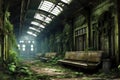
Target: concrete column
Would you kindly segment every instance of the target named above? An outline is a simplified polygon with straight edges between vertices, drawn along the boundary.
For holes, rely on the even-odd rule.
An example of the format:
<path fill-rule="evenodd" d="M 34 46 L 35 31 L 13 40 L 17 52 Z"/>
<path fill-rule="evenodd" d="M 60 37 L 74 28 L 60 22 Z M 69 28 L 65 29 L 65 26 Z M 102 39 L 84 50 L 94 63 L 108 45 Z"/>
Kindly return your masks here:
<path fill-rule="evenodd" d="M 92 47 L 92 41 L 93 43 L 92 38 L 92 32 L 91 19 L 91 8 L 89 7 L 87 11 L 87 21 L 88 25 L 87 30 L 87 47 L 90 48 Z"/>
<path fill-rule="evenodd" d="M 115 6 L 116 4 L 115 8 L 116 6 L 115 17 L 115 51 L 116 63 L 119 64 L 120 62 L 120 48 L 119 50 L 120 46 L 120 40 L 119 42 L 120 38 L 120 13 L 119 15 L 120 11 L 120 7 L 119 3 L 120 5 L 120 0 L 115 0 Z"/>
<path fill-rule="evenodd" d="M 117 0 L 117 4 L 118 16 L 118 42 L 119 40 L 118 45 L 119 43 L 118 48 L 118 54 L 119 52 L 118 56 L 119 60 L 118 58 L 119 65 L 120 63 L 120 48 L 119 50 L 120 46 L 120 7 L 119 3 L 120 5 L 120 0 Z"/>

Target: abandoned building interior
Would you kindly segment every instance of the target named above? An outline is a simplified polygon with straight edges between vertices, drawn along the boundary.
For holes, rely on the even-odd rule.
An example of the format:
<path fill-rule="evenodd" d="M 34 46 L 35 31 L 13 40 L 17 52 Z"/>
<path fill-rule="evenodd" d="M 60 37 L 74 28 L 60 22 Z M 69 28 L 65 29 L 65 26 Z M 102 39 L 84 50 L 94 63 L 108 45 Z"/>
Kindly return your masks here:
<path fill-rule="evenodd" d="M 16 58 L 22 58 L 23 60 L 30 61 L 36 59 L 46 62 L 54 58 L 57 58 L 57 63 L 64 65 L 72 66 L 74 67 L 88 69 L 102 69 L 107 73 L 109 72 L 111 68 L 115 68 L 119 66 L 120 64 L 120 29 L 120 1 L 118 0 L 0 0 L 0 63 L 1 67 L 5 67 L 9 64 L 13 63 L 14 62 Z"/>

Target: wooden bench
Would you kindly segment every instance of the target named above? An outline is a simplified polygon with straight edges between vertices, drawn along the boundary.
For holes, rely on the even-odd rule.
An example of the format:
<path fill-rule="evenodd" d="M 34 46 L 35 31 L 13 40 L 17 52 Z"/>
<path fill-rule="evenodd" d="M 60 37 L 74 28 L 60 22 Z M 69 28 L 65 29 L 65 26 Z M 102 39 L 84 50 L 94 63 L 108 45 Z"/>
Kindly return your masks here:
<path fill-rule="evenodd" d="M 100 51 L 75 51 L 71 52 L 67 52 L 66 51 L 64 60 L 58 60 L 59 63 L 70 65 L 78 67 L 89 68 L 94 68 L 98 66 L 101 62 L 102 54 L 104 52 Z"/>
<path fill-rule="evenodd" d="M 54 52 L 47 52 L 49 53 L 45 53 L 45 55 L 39 58 L 43 61 L 47 61 L 54 58 L 56 55 L 56 53 Z"/>

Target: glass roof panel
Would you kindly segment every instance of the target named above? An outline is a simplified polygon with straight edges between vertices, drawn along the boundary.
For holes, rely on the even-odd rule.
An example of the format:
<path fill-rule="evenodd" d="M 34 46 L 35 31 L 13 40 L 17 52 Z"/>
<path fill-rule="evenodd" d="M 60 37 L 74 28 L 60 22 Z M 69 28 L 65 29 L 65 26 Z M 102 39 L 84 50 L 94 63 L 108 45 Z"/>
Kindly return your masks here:
<path fill-rule="evenodd" d="M 39 9 L 49 12 L 49 11 L 56 5 L 51 2 L 47 1 L 46 1 L 42 1 L 38 8 Z"/>
<path fill-rule="evenodd" d="M 38 36 L 30 31 L 27 31 L 28 34 L 36 37 Z"/>
<path fill-rule="evenodd" d="M 45 28 L 45 26 L 41 24 L 38 26 L 41 28 Z"/>
<path fill-rule="evenodd" d="M 45 17 L 44 15 L 37 13 L 36 13 L 34 17 L 35 18 L 43 21 Z"/>
<path fill-rule="evenodd" d="M 40 25 L 38 22 L 32 21 L 31 24 L 38 26 Z"/>
<path fill-rule="evenodd" d="M 62 7 L 59 6 L 57 5 L 56 7 L 56 4 L 53 4 L 52 2 L 49 2 L 49 1 L 42 1 L 39 6 L 38 9 L 40 9 L 49 12 L 49 13 L 52 13 L 53 15 L 57 15 L 60 14 L 62 10 L 63 11 Z M 68 0 L 69 1 L 69 0 Z M 71 0 L 70 1 L 71 1 Z"/>
<path fill-rule="evenodd" d="M 35 18 L 44 22 L 49 23 L 50 23 L 51 20 L 52 22 L 52 19 L 42 14 L 36 13 L 34 17 Z"/>
<path fill-rule="evenodd" d="M 51 13 L 55 15 L 57 15 L 61 13 L 62 10 L 63 12 L 63 10 L 60 6 L 56 6 L 52 11 Z"/>
<path fill-rule="evenodd" d="M 49 14 L 48 17 L 52 18 L 52 20 L 55 16 Z"/>
<path fill-rule="evenodd" d="M 53 20 L 51 18 L 47 17 L 45 20 L 46 23 L 49 23 Z"/>
<path fill-rule="evenodd" d="M 30 23 L 41 28 L 45 28 L 45 26 L 37 22 L 33 21 Z"/>
<path fill-rule="evenodd" d="M 70 4 L 70 2 L 73 0 L 60 0 L 65 3 Z"/>
<path fill-rule="evenodd" d="M 34 36 L 38 36 L 36 34 L 38 33 L 35 33 L 37 32 L 41 32 L 39 31 L 44 30 L 42 29 L 46 27 L 44 26 L 48 24 L 46 23 L 50 23 L 54 17 L 58 15 L 62 12 L 65 5 L 64 3 L 69 4 L 71 4 L 69 3 L 73 0 L 59 0 L 62 2 L 60 2 L 56 4 L 55 4 L 51 2 L 46 0 L 42 0 L 38 8 L 39 9 L 47 12 L 50 14 L 45 15 L 41 13 L 39 13 L 37 12 L 34 17 L 34 18 L 39 20 L 43 22 L 32 21 L 31 23 L 33 26 L 37 26 L 40 28 L 37 29 L 33 27 L 29 27 L 30 30 L 32 30 L 36 31 L 36 32 L 34 33 L 31 31 L 28 31 L 27 33 Z"/>
<path fill-rule="evenodd" d="M 39 32 L 41 31 L 33 27 L 29 27 L 29 29 Z"/>

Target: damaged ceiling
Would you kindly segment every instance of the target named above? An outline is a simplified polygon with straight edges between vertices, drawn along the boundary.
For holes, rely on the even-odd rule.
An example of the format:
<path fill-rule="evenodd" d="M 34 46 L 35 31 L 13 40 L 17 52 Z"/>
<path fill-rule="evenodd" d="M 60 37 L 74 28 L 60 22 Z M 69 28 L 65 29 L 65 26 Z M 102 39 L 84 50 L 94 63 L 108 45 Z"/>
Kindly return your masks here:
<path fill-rule="evenodd" d="M 32 36 L 36 36 L 35 37 L 39 36 L 40 32 L 41 32 L 45 29 L 49 29 L 50 27 L 51 31 L 53 26 L 54 29 L 54 26 L 60 27 L 62 25 L 60 25 L 62 21 L 63 20 L 68 17 L 71 17 L 76 11 L 77 10 L 81 10 L 81 9 L 86 7 L 92 3 L 92 5 L 96 5 L 91 2 L 93 2 L 96 0 L 92 0 L 88 2 L 87 0 L 72 0 L 74 1 L 70 0 L 10 0 L 9 3 L 9 11 L 11 14 L 11 15 L 10 19 L 12 23 L 14 26 L 14 31 L 17 36 L 19 35 L 19 37 L 22 35 L 28 34 Z M 53 25 L 51 26 L 51 24 L 55 24 Z"/>

